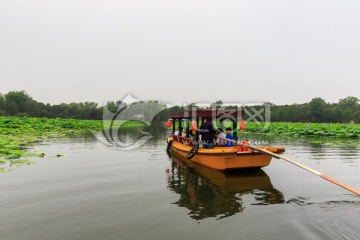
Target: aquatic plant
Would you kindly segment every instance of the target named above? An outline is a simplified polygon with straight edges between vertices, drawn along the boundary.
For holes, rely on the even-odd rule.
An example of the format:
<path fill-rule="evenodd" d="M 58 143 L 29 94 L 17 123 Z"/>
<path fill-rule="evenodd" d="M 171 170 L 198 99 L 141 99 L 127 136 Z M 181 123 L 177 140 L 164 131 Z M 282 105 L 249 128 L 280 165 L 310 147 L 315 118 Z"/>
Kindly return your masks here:
<path fill-rule="evenodd" d="M 360 138 L 360 124 L 338 124 L 316 123 L 300 123 L 272 122 L 266 126 L 262 123 L 257 123 L 251 122 L 247 124 L 246 132 L 275 134 L 294 136 L 300 136 L 323 137 L 327 137 L 350 138 Z"/>
<path fill-rule="evenodd" d="M 90 130 L 100 131 L 109 126 L 111 121 L 91 120 L 66 119 L 58 118 L 41 118 L 0 116 L 0 164 L 6 162 L 11 162 L 10 165 L 17 166 L 26 164 L 20 157 L 44 157 L 45 153 L 41 152 L 37 153 L 29 152 L 26 149 L 34 143 L 54 138 L 61 138 L 86 134 L 91 134 Z M 118 124 L 122 127 L 131 127 L 144 125 L 144 123 L 137 121 L 128 121 L 124 122 L 120 121 L 113 121 L 112 124 Z M 6 172 L 6 168 L 2 167 L 1 172 Z M 18 162 L 14 162 L 17 158 Z"/>

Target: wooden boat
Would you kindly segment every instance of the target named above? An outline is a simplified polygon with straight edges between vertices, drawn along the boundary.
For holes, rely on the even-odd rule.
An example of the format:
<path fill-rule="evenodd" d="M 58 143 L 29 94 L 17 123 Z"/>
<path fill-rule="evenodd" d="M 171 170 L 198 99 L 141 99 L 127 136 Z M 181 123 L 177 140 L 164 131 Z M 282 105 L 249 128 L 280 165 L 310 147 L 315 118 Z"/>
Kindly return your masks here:
<path fill-rule="evenodd" d="M 190 119 L 195 119 L 196 126 L 199 126 L 199 119 L 205 117 L 210 117 L 214 120 L 220 120 L 220 124 L 227 119 L 233 122 L 233 129 L 237 129 L 237 119 L 242 113 L 238 111 L 226 110 L 199 110 L 197 111 L 173 113 L 168 116 L 173 120 L 172 128 L 173 132 L 166 140 L 168 144 L 167 147 L 170 153 L 175 154 L 183 158 L 186 158 L 203 165 L 219 170 L 227 170 L 249 168 L 259 168 L 267 166 L 271 163 L 272 156 L 258 151 L 252 151 L 251 149 L 239 150 L 238 146 L 228 147 L 215 147 L 212 149 L 204 149 L 199 142 L 199 131 L 197 130 L 194 139 L 189 138 L 189 133 Z M 257 146 L 257 148 L 263 149 L 274 153 L 281 154 L 286 150 L 282 147 Z M 175 134 L 175 123 L 178 122 L 179 131 L 182 132 L 183 127 L 181 125 L 184 120 L 187 122 L 186 127 L 186 138 Z M 233 134 L 236 140 L 236 130 Z"/>

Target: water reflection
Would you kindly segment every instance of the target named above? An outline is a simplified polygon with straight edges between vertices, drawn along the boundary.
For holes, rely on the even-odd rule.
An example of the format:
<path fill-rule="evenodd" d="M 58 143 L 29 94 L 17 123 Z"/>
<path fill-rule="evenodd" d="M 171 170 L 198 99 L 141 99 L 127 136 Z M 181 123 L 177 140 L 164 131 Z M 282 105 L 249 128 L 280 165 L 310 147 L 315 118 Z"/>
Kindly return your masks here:
<path fill-rule="evenodd" d="M 215 217 L 219 219 L 231 216 L 244 211 L 247 205 L 265 205 L 281 203 L 285 202 L 283 194 L 272 186 L 269 176 L 264 171 L 259 169 L 255 170 L 240 171 L 222 172 L 200 165 L 188 160 L 180 160 L 173 157 L 171 164 L 171 169 L 167 169 L 167 174 L 168 188 L 180 196 L 179 200 L 173 203 L 181 207 L 186 207 L 189 211 L 189 215 L 192 219 L 199 220 L 211 217 Z"/>
<path fill-rule="evenodd" d="M 119 140 L 125 143 L 130 143 L 138 140 L 145 135 L 143 134 L 145 133 L 150 134 L 151 137 L 149 141 L 147 141 L 145 145 L 149 145 L 153 146 L 157 145 L 160 140 L 160 143 L 165 143 L 165 138 L 170 135 L 170 131 L 167 131 L 163 126 L 155 125 L 150 125 L 152 126 L 144 127 L 132 127 L 120 128 L 118 131 L 118 136 Z"/>

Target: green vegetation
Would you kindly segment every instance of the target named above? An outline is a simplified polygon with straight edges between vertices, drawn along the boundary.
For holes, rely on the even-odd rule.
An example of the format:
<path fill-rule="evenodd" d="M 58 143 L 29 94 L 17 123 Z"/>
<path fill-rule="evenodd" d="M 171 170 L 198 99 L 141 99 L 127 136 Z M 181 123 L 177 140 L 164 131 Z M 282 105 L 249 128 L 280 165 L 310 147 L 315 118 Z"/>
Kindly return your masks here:
<path fill-rule="evenodd" d="M 265 135 L 276 135 L 294 137 L 302 136 L 307 137 L 317 137 L 336 138 L 340 138 L 355 139 L 360 138 L 360 124 L 346 124 L 312 123 L 302 123 L 280 122 L 262 123 L 250 122 L 246 124 L 246 130 L 241 134 L 245 134 L 249 136 L 254 133 L 257 133 Z M 224 127 L 232 127 L 232 123 L 227 121 L 224 122 Z M 220 123 L 216 121 L 216 126 L 220 128 Z"/>
<path fill-rule="evenodd" d="M 247 124 L 246 132 L 258 133 L 262 133 L 277 134 L 291 136 L 298 136 L 321 137 L 327 137 L 350 138 L 360 138 L 360 124 L 331 124 L 309 123 L 284 123 L 274 122 L 270 123 L 267 127 L 262 123 L 257 123 L 251 122 Z"/>
<path fill-rule="evenodd" d="M 10 166 L 18 166 L 31 164 L 32 162 L 21 157 L 44 157 L 45 153 L 41 152 L 37 153 L 26 152 L 26 148 L 33 143 L 53 138 L 60 138 L 85 134 L 90 134 L 90 129 L 99 131 L 104 130 L 103 121 L 97 120 L 88 120 L 66 119 L 56 118 L 52 119 L 42 118 L 16 117 L 8 117 L 0 116 L 0 165 L 8 164 Z M 140 126 L 144 124 L 143 122 L 135 121 L 113 121 L 113 125 L 121 125 L 121 127 L 127 127 Z M 1 166 L 0 172 L 5 172 L 10 170 Z M 105 121 L 105 129 L 110 125 L 111 121 Z M 64 155 L 59 153 L 57 157 L 63 156 Z"/>
<path fill-rule="evenodd" d="M 348 123 L 352 122 L 356 123 L 360 123 L 360 109 L 359 98 L 350 96 L 343 99 L 340 99 L 338 103 L 327 103 L 324 99 L 320 98 L 313 98 L 309 103 L 278 106 L 274 105 L 271 106 L 271 120 L 274 122 L 302 122 L 325 123 Z"/>
<path fill-rule="evenodd" d="M 271 121 L 276 122 L 304 122 L 327 123 L 360 123 L 360 108 L 359 99 L 353 96 L 349 96 L 339 100 L 337 103 L 327 103 L 323 98 L 314 98 L 308 103 L 285 105 L 277 105 L 269 103 L 271 107 Z M 35 100 L 24 91 L 12 91 L 2 95 L 0 93 L 0 115 L 56 118 L 56 117 L 78 119 L 99 120 L 103 119 L 103 112 L 104 108 L 93 102 L 73 103 L 63 103 L 56 105 L 44 104 Z M 121 111 L 121 115 L 119 119 L 125 120 L 138 119 L 148 122 L 155 121 L 166 121 L 169 113 L 182 111 L 191 109 L 197 105 L 193 103 L 186 106 L 175 106 L 168 108 L 163 103 L 156 101 L 144 101 L 135 103 L 130 105 L 118 100 L 119 101 L 111 101 L 107 102 L 106 107 L 110 112 L 115 113 Z M 245 120 L 251 116 L 253 107 L 263 110 L 263 106 L 259 106 L 245 107 Z M 223 102 L 220 100 L 213 103 L 210 108 L 215 108 L 224 107 Z M 239 106 L 226 106 L 225 109 L 235 109 Z"/>
<path fill-rule="evenodd" d="M 46 118 L 67 118 L 76 119 L 93 120 L 112 119 L 116 113 L 121 112 L 121 116 L 118 116 L 117 120 L 141 120 L 147 122 L 151 122 L 152 120 L 159 121 L 161 116 L 163 121 L 166 119 L 165 112 L 161 115 L 155 116 L 167 106 L 157 101 L 138 102 L 131 104 L 131 108 L 125 103 L 121 101 L 108 101 L 105 107 L 111 112 L 104 114 L 107 116 L 103 116 L 104 111 L 104 107 L 100 106 L 95 102 L 67 103 L 63 103 L 56 105 L 44 104 L 35 100 L 24 91 L 12 91 L 2 95 L 0 92 L 0 116 L 22 116 Z"/>
<path fill-rule="evenodd" d="M 6 164 L 10 167 L 16 167 L 33 163 L 32 161 L 26 159 L 22 159 L 22 157 L 44 157 L 45 153 L 32 153 L 26 152 L 26 147 L 36 142 L 51 138 L 65 137 L 71 135 L 85 133 L 90 129 L 98 130 L 102 129 L 102 121 L 63 119 L 58 118 L 54 119 L 20 117 L 19 117 L 0 117 L 0 164 L 4 165 Z M 2 167 L 0 172 L 5 172 L 12 169 Z"/>
<path fill-rule="evenodd" d="M 45 153 L 33 153 L 25 151 L 28 146 L 36 142 L 52 138 L 58 138 L 90 133 L 89 129 L 100 130 L 113 126 L 129 127 L 145 125 L 144 121 L 148 123 L 166 121 L 169 113 L 182 111 L 191 109 L 197 106 L 193 103 L 186 106 L 175 106 L 168 108 L 162 103 L 155 101 L 139 102 L 129 105 L 121 101 L 114 101 L 108 102 L 105 107 L 110 111 L 105 113 L 105 126 L 102 120 L 104 108 L 93 102 L 75 103 L 64 103 L 57 105 L 44 104 L 36 101 L 24 91 L 12 91 L 0 96 L 0 173 L 12 170 L 5 166 L 19 166 L 33 163 L 23 157 L 44 157 Z M 360 109 L 359 98 L 349 96 L 336 103 L 327 103 L 324 99 L 314 98 L 309 103 L 286 105 L 276 105 L 269 103 L 271 107 L 271 124 L 265 128 L 263 123 L 248 122 L 245 134 L 259 133 L 269 135 L 287 137 L 302 136 L 312 138 L 324 137 L 334 139 L 359 139 L 360 133 Z M 244 120 L 251 119 L 256 112 L 263 112 L 262 119 L 264 119 L 264 106 L 244 106 Z M 223 102 L 219 100 L 206 109 L 213 108 L 238 109 L 239 106 L 228 106 L 224 107 Z M 116 121 L 109 121 L 114 117 Z M 62 153 L 56 156 L 61 157 Z"/>

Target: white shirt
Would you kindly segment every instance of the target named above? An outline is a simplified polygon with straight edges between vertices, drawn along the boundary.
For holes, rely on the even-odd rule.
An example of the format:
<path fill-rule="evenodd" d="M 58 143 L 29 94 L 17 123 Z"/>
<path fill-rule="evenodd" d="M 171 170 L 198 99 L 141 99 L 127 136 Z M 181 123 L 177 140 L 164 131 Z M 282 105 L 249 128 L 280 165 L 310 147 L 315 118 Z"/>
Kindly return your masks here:
<path fill-rule="evenodd" d="M 226 141 L 222 139 L 218 138 L 216 140 L 216 144 L 221 145 L 227 144 L 226 143 Z M 221 133 L 218 134 L 218 136 L 225 138 L 226 138 L 226 135 L 225 134 L 221 132 Z"/>

